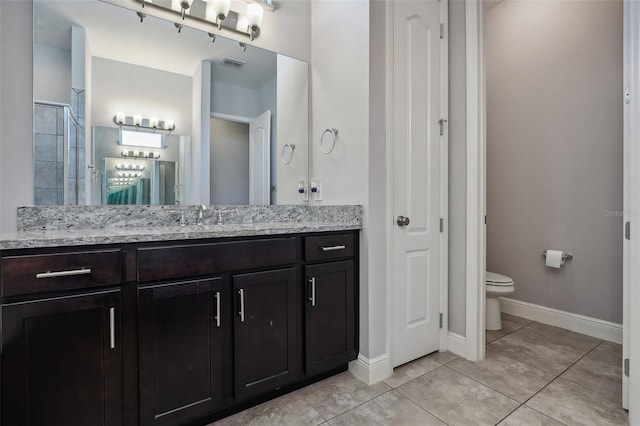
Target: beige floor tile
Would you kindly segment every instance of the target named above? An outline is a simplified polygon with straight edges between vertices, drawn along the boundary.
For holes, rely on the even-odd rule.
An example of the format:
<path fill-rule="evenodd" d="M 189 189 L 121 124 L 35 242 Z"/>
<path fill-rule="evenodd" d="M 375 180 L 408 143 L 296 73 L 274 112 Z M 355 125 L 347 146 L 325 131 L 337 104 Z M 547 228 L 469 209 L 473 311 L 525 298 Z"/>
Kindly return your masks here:
<path fill-rule="evenodd" d="M 382 425 L 429 426 L 446 426 L 445 424 L 396 391 L 390 391 L 379 396 L 351 410 L 336 417 L 328 422 L 332 426 L 347 426 L 351 425 L 356 426 Z"/>
<path fill-rule="evenodd" d="M 505 313 L 501 313 L 502 321 L 502 330 L 486 330 L 486 343 L 489 343 L 495 340 L 521 328 L 533 322 L 532 321 L 524 318 L 519 317 Z"/>
<path fill-rule="evenodd" d="M 576 384 L 562 378 L 558 378 L 528 401 L 526 405 L 536 410 L 568 425 L 591 426 L 628 425 L 627 413 L 620 404 L 605 398 L 589 389 Z"/>
<path fill-rule="evenodd" d="M 556 375 L 561 373 L 602 341 L 591 337 L 549 326 L 537 323 L 532 323 L 520 329 L 491 343 L 486 347 L 514 359 Z"/>
<path fill-rule="evenodd" d="M 616 348 L 613 343 L 605 342 L 594 349 L 563 373 L 560 377 L 575 383 L 599 393 L 604 398 L 608 398 L 615 402 L 621 403 L 622 397 L 622 356 L 621 345 Z"/>
<path fill-rule="evenodd" d="M 345 372 L 309 386 L 298 391 L 297 394 L 303 396 L 316 411 L 326 420 L 330 419 L 374 398 L 379 395 L 386 392 L 391 388 L 383 382 L 379 382 L 372 385 L 368 385 L 358 379 L 348 372 Z"/>
<path fill-rule="evenodd" d="M 505 356 L 489 349 L 485 360 L 478 362 L 473 362 L 463 359 L 459 359 L 447 364 L 447 366 L 491 388 L 520 402 L 524 402 L 554 379 L 554 375 Z"/>
<path fill-rule="evenodd" d="M 494 425 L 519 406 L 519 403 L 445 366 L 443 366 L 397 388 L 398 392 L 415 402 L 423 408 L 449 425 Z"/>
<path fill-rule="evenodd" d="M 436 368 L 437 368 L 441 365 L 427 356 L 426 356 L 413 361 L 398 367 L 393 370 L 393 375 L 384 380 L 386 384 L 394 388 L 399 386 Z"/>
<path fill-rule="evenodd" d="M 497 425 L 499 426 L 563 426 L 564 424 L 553 419 L 530 408 L 525 406 L 522 406 L 511 414 L 504 420 Z"/>
<path fill-rule="evenodd" d="M 302 396 L 295 394 L 289 394 L 276 399 L 251 408 L 226 418 L 214 423 L 217 426 L 233 426 L 238 425 L 263 426 L 272 425 L 295 426 L 313 426 L 322 424 L 325 420 L 311 406 Z"/>
<path fill-rule="evenodd" d="M 428 358 L 442 365 L 446 364 L 449 362 L 458 358 L 458 356 L 451 352 L 447 351 L 442 351 L 444 352 L 435 352 L 426 356 Z"/>

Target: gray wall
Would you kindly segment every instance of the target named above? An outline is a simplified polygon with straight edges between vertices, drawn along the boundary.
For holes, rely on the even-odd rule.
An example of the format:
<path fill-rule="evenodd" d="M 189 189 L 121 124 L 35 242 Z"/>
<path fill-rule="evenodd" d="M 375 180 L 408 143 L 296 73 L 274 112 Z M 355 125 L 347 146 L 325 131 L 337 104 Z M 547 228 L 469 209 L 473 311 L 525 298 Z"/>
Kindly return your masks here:
<path fill-rule="evenodd" d="M 460 335 L 465 336 L 466 306 L 466 275 L 465 271 L 466 259 L 466 90 L 465 7 L 464 0 L 451 0 L 449 4 L 449 144 L 449 253 L 449 330 Z"/>
<path fill-rule="evenodd" d="M 243 205 L 249 204 L 249 124 L 241 123 L 211 118 L 211 134 L 210 139 L 211 143 L 210 158 L 210 204 Z"/>
<path fill-rule="evenodd" d="M 34 99 L 44 101 L 71 104 L 71 50 L 58 48 L 39 44 L 33 46 L 34 52 L 34 76 L 33 91 Z"/>
<path fill-rule="evenodd" d="M 622 1 L 589 1 L 573 2 L 505 1 L 488 10 L 486 18 L 487 130 L 487 269 L 511 276 L 515 281 L 515 299 L 618 323 L 622 322 L 622 219 L 618 216 L 607 216 L 606 211 L 622 210 L 623 167 L 622 63 Z M 545 268 L 542 250 L 549 249 L 570 250 L 576 257 L 560 270 Z"/>

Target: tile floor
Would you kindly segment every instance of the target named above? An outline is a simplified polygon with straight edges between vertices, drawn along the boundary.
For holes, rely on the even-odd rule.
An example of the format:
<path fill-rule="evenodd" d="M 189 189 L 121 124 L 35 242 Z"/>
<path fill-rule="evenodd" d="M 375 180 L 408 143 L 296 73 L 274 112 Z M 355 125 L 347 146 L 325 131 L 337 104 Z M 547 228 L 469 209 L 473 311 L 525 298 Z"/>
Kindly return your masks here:
<path fill-rule="evenodd" d="M 343 373 L 219 421 L 216 425 L 481 425 L 519 426 L 532 425 L 590 425 L 599 426 L 628 424 L 626 411 L 621 407 L 621 346 L 576 333 L 503 314 L 503 330 L 487 332 L 487 358 L 479 363 L 473 363 L 446 352 L 432 354 L 395 369 L 393 376 L 381 382 L 368 386 L 347 372 Z"/>

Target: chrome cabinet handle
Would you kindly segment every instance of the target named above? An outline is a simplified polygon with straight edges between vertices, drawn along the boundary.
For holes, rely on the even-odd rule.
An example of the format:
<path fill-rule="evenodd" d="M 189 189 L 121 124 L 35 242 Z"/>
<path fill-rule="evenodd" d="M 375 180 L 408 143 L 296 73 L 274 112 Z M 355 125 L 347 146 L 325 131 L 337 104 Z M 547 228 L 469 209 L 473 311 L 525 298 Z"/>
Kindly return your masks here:
<path fill-rule="evenodd" d="M 110 347 L 111 349 L 115 349 L 115 308 L 111 307 L 109 310 L 110 332 Z"/>
<path fill-rule="evenodd" d="M 62 271 L 53 272 L 49 272 L 40 273 L 36 274 L 36 279 L 51 278 L 58 277 L 71 276 L 91 274 L 92 270 L 89 268 L 82 268 L 82 269 Z"/>
<path fill-rule="evenodd" d="M 308 300 L 311 301 L 311 305 L 314 306 L 315 306 L 316 302 L 316 279 L 317 278 L 313 277 L 309 279 L 309 283 L 311 284 L 311 295 Z"/>
<path fill-rule="evenodd" d="M 240 305 L 240 312 L 239 310 L 240 320 L 242 322 L 244 322 L 245 318 L 244 309 L 244 289 L 239 289 Z"/>
<path fill-rule="evenodd" d="M 215 318 L 216 322 L 216 327 L 220 327 L 221 326 L 220 307 L 220 292 L 215 292 L 214 296 L 216 300 L 216 314 Z"/>
<path fill-rule="evenodd" d="M 410 220 L 408 217 L 400 215 L 401 216 L 398 216 L 396 221 L 397 225 L 401 227 L 409 225 L 410 221 Z"/>
<path fill-rule="evenodd" d="M 337 246 L 332 246 L 328 247 L 322 246 L 320 247 L 323 252 L 334 251 L 338 250 L 342 250 L 346 248 L 346 246 L 344 245 L 335 245 Z"/>

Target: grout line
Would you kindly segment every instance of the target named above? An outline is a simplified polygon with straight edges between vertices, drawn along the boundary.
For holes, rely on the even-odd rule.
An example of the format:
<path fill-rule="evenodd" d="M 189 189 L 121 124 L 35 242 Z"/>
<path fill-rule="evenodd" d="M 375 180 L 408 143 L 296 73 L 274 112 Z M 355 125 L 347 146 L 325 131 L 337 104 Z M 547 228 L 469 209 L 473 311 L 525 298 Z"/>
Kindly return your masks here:
<path fill-rule="evenodd" d="M 532 407 L 522 404 L 526 407 L 542 415 L 560 423 L 563 425 L 567 426 L 567 424 L 557 419 Z"/>
<path fill-rule="evenodd" d="M 341 415 L 349 412 L 381 396 L 393 391 L 395 389 L 391 387 L 387 390 L 379 394 L 360 403 L 355 406 L 344 411 L 327 419 L 325 419 L 325 422 L 328 422 L 333 419 Z M 323 418 L 325 417 L 321 415 L 322 419 Z"/>

